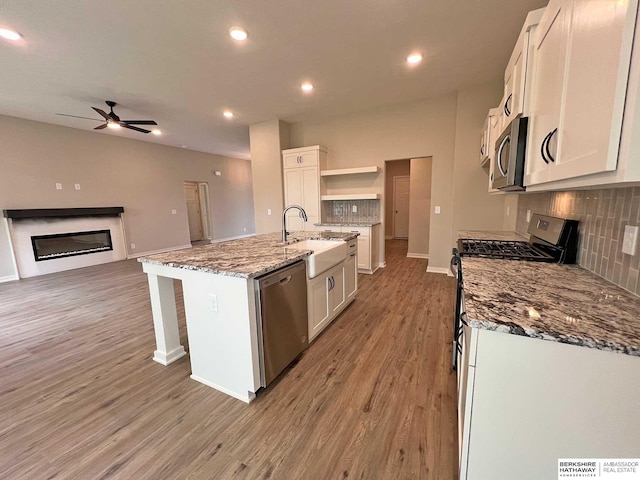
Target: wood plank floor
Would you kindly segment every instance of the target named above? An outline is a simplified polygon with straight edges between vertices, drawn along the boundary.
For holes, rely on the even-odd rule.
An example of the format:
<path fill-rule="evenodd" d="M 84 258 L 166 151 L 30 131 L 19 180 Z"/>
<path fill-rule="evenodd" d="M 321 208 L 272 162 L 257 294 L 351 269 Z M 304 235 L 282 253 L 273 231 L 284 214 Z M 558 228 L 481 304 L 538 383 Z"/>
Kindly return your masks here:
<path fill-rule="evenodd" d="M 0 284 L 0 478 L 7 479 L 347 479 L 454 479 L 457 459 L 455 378 L 450 369 L 451 318 L 455 294 L 454 279 L 438 274 L 426 274 L 426 260 L 406 258 L 406 241 L 387 241 L 387 266 L 372 276 L 359 275 L 360 291 L 357 299 L 311 346 L 298 362 L 248 405 L 191 380 L 188 356 L 167 367 L 150 360 L 155 346 L 146 278 L 137 262 L 132 260 Z M 187 346 L 184 314 L 180 310 L 181 336 Z"/>

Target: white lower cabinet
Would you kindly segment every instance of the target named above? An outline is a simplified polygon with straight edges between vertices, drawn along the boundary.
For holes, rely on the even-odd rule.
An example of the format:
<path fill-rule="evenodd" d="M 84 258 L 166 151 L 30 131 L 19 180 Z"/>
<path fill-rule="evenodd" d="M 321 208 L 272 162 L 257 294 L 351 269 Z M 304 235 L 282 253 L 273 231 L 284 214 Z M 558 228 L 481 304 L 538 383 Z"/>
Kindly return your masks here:
<path fill-rule="evenodd" d="M 460 479 L 533 480 L 557 478 L 558 458 L 637 458 L 640 450 L 640 411 L 637 407 L 640 396 L 640 357 L 486 330 L 465 329 L 466 360 L 461 364 L 459 397 L 460 433 Z"/>
<path fill-rule="evenodd" d="M 316 230 L 330 232 L 359 233 L 357 240 L 357 267 L 360 273 L 374 273 L 379 267 L 379 261 L 380 235 L 381 227 L 379 223 L 374 225 L 365 227 L 339 226 L 319 226 Z"/>
<path fill-rule="evenodd" d="M 313 339 L 331 323 L 346 306 L 354 300 L 357 292 L 357 269 L 356 265 L 357 249 L 354 241 L 354 246 L 349 248 L 349 252 L 345 260 L 318 276 L 307 281 L 309 341 Z"/>

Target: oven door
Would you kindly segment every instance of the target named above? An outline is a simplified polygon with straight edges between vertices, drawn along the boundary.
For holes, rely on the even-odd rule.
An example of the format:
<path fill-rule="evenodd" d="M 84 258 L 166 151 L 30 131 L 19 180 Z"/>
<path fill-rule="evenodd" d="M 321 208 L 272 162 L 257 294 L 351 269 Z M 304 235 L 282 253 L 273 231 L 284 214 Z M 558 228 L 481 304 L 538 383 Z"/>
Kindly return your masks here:
<path fill-rule="evenodd" d="M 507 127 L 497 140 L 495 144 L 495 152 L 493 160 L 493 167 L 492 188 L 509 191 L 524 190 L 523 184 L 524 174 L 524 164 L 526 152 L 526 142 L 528 119 L 525 117 L 517 116 Z"/>
<path fill-rule="evenodd" d="M 462 352 L 462 344 L 463 326 L 465 323 L 463 319 L 464 313 L 464 296 L 463 281 L 461 259 L 457 249 L 453 248 L 450 267 L 452 272 L 456 279 L 456 299 L 453 322 L 452 358 L 452 370 L 457 370 Z"/>

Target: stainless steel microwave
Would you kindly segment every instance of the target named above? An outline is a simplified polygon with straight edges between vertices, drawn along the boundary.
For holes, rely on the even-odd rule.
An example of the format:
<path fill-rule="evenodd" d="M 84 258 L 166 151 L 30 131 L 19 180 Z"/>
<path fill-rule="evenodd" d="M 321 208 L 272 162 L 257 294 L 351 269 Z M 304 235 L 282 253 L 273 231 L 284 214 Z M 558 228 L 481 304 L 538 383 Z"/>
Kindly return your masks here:
<path fill-rule="evenodd" d="M 493 188 L 508 191 L 525 190 L 523 185 L 528 119 L 527 117 L 518 116 L 514 118 L 497 140 L 495 144 L 495 153 L 493 159 L 492 177 L 491 180 Z"/>

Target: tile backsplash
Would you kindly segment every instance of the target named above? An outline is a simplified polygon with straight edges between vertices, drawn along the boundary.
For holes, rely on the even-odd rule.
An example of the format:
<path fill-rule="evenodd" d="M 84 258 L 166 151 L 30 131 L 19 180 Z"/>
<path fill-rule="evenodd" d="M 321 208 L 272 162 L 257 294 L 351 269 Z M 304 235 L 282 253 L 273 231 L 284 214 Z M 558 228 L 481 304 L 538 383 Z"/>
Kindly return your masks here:
<path fill-rule="evenodd" d="M 579 238 L 578 263 L 583 267 L 595 273 L 635 294 L 640 295 L 639 273 L 640 269 L 640 250 L 634 257 L 621 252 L 624 229 L 626 225 L 640 225 L 640 187 L 605 189 L 541 193 L 537 194 L 523 194 L 519 195 L 516 228 L 517 233 L 526 234 L 528 223 L 526 219 L 527 210 L 536 213 L 579 220 Z"/>
<path fill-rule="evenodd" d="M 376 222 L 380 221 L 380 200 L 333 200 L 331 201 L 323 201 L 322 204 L 323 213 L 322 217 L 324 222 L 333 223 L 343 223 Z M 357 211 L 353 212 L 354 205 Z"/>

